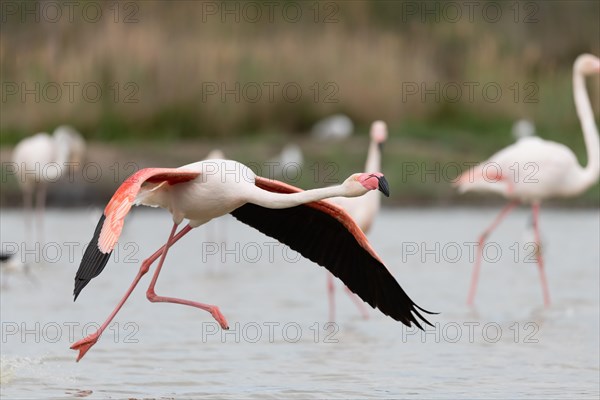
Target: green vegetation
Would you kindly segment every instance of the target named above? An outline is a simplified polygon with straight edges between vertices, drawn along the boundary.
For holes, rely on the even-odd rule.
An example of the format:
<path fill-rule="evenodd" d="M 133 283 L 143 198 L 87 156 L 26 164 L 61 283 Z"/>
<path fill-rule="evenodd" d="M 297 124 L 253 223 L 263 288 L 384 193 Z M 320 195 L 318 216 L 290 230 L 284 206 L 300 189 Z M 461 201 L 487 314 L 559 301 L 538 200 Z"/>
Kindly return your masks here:
<path fill-rule="evenodd" d="M 224 147 L 229 155 L 244 161 L 271 156 L 288 140 L 302 143 L 308 163 L 329 160 L 340 165 L 340 173 L 355 170 L 363 164 L 365 133 L 373 119 L 385 119 L 392 133 L 386 152 L 385 168 L 397 172 L 405 163 L 468 162 L 482 160 L 513 141 L 509 131 L 515 119 L 527 117 L 535 121 L 539 135 L 568 145 L 585 164 L 585 150 L 571 92 L 571 71 L 574 58 L 582 52 L 600 53 L 599 1 L 480 2 L 471 21 L 464 3 L 458 2 L 463 16 L 457 20 L 443 2 L 384 1 L 372 2 L 279 2 L 271 20 L 267 17 L 267 2 L 255 2 L 263 11 L 257 23 L 240 9 L 239 23 L 234 15 L 210 14 L 203 2 L 177 1 L 140 1 L 116 14 L 113 2 L 100 3 L 103 17 L 90 24 L 76 11 L 73 22 L 64 17 L 57 22 L 9 15 L 0 27 L 0 76 L 2 83 L 2 114 L 0 120 L 0 143 L 6 151 L 22 137 L 66 123 L 76 126 L 87 139 L 124 149 L 158 147 L 158 154 L 178 165 L 188 160 L 175 151 L 191 145 L 200 158 L 211 147 Z M 359 136 L 343 144 L 312 144 L 307 133 L 316 120 L 341 111 L 355 120 Z M 448 184 L 397 177 L 391 186 L 404 189 L 402 202 L 446 204 L 457 200 Z M 302 8 L 302 18 L 292 23 L 282 12 L 288 3 Z M 582 198 L 566 204 L 599 204 L 598 185 Z M 595 112 L 599 109 L 600 83 L 597 78 L 588 83 Z M 501 8 L 501 17 L 493 23 L 481 13 L 488 3 Z M 30 8 L 42 7 L 43 2 L 26 2 Z M 480 201 L 479 197 L 469 196 L 462 201 Z M 307 188 L 316 182 L 300 181 Z M 208 2 L 221 7 L 225 2 Z"/>

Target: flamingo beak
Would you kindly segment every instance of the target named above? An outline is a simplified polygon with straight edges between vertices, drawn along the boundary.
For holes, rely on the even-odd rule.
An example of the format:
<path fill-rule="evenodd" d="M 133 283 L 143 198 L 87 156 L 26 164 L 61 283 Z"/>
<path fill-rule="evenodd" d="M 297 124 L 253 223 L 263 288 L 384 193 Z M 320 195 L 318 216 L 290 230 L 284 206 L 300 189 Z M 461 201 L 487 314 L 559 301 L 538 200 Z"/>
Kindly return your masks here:
<path fill-rule="evenodd" d="M 378 190 L 382 192 L 386 197 L 389 197 L 389 186 L 388 182 L 384 176 L 380 176 L 382 177 L 377 177 L 379 183 L 378 186 Z"/>
<path fill-rule="evenodd" d="M 382 152 L 383 152 L 384 144 L 384 142 L 381 142 L 377 144 L 378 146 L 379 151 Z"/>

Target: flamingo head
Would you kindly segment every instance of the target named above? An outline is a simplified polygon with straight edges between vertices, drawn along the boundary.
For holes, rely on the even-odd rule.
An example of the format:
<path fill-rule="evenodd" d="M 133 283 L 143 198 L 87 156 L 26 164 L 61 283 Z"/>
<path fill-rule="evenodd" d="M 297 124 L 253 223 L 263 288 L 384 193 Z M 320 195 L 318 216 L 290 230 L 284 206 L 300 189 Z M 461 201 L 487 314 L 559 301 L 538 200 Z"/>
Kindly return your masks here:
<path fill-rule="evenodd" d="M 223 152 L 219 149 L 213 149 L 206 157 L 205 159 L 207 160 L 214 159 L 224 159 L 226 158 Z"/>
<path fill-rule="evenodd" d="M 574 69 L 581 72 L 584 75 L 590 75 L 600 73 L 600 58 L 590 54 L 583 54 L 578 56 L 576 60 L 574 65 Z"/>
<path fill-rule="evenodd" d="M 381 191 L 386 197 L 389 197 L 389 185 L 386 179 L 382 173 L 358 173 L 350 176 L 342 185 L 347 187 L 347 192 L 350 197 L 355 196 L 360 196 L 368 192 L 368 191 L 377 190 Z"/>
<path fill-rule="evenodd" d="M 381 121 L 376 121 L 371 124 L 370 134 L 371 140 L 378 144 L 380 151 L 382 150 L 383 144 L 387 139 L 388 134 L 387 130 L 387 126 L 385 122 Z"/>

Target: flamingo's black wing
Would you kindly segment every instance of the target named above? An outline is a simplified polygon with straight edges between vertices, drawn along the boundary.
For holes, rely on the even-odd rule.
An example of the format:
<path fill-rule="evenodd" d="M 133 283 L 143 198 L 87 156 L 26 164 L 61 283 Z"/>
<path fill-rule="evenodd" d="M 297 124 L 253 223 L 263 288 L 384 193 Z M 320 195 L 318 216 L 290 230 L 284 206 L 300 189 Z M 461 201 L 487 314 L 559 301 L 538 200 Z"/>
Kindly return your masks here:
<path fill-rule="evenodd" d="M 84 254 L 75 278 L 74 295 L 74 301 L 76 300 L 81 291 L 90 281 L 101 273 L 107 264 L 112 252 L 106 253 L 101 252 L 98 246 L 99 237 L 106 217 L 102 215 L 95 230 L 94 235 L 87 247 Z"/>
<path fill-rule="evenodd" d="M 431 313 L 419 307 L 411 300 L 388 270 L 370 248 L 364 235 L 349 216 L 340 208 L 330 203 L 320 201 L 285 209 L 270 209 L 248 203 L 230 213 L 240 221 L 285 244 L 305 257 L 326 268 L 364 301 L 381 312 L 410 327 L 414 323 L 422 329 L 419 319 L 431 325 L 419 312 Z M 268 190 L 272 188 L 260 185 Z"/>

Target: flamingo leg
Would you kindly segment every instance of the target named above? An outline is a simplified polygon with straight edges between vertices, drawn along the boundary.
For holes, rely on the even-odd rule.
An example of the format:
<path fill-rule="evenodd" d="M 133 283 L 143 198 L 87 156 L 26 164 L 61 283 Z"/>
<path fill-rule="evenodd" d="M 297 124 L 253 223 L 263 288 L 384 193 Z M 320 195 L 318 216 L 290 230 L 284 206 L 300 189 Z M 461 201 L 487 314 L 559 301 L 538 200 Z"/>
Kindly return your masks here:
<path fill-rule="evenodd" d="M 329 272 L 327 272 L 327 286 L 329 305 L 329 322 L 334 322 L 335 320 L 335 288 L 334 279 L 333 275 Z"/>
<path fill-rule="evenodd" d="M 359 310 L 359 311 L 364 319 L 368 319 L 369 317 L 368 309 L 366 307 L 363 301 L 354 293 L 346 286 L 345 285 L 345 290 L 350 298 L 354 303 Z"/>
<path fill-rule="evenodd" d="M 541 239 L 539 229 L 539 216 L 540 202 L 534 202 L 532 206 L 533 216 L 533 222 L 534 232 L 536 244 L 536 253 L 542 288 L 545 307 L 550 305 L 550 299 L 548 286 L 545 271 L 542 252 L 541 243 Z"/>
<path fill-rule="evenodd" d="M 25 246 L 32 244 L 32 225 L 33 203 L 33 191 L 30 189 L 24 189 L 23 192 L 23 196 L 25 219 L 25 232 L 26 230 Z"/>
<path fill-rule="evenodd" d="M 475 262 L 473 270 L 470 288 L 467 301 L 467 305 L 472 305 L 474 300 L 478 281 L 482 257 L 483 247 L 487 238 L 499 224 L 513 208 L 519 204 L 518 200 L 513 200 L 504 207 L 493 222 L 480 236 L 478 242 Z"/>
<path fill-rule="evenodd" d="M 143 276 L 147 273 L 151 265 L 162 255 L 168 245 L 166 244 L 148 258 L 142 262 L 140 269 L 127 291 L 113 311 L 99 329 L 85 338 L 73 344 L 70 348 L 74 350 L 80 350 L 77 360 L 78 362 L 97 341 L 103 332 L 108 326 L 122 307 Z M 192 229 L 188 224 L 178 233 L 173 237 L 169 236 L 169 240 L 171 245 L 175 243 Z"/>
<path fill-rule="evenodd" d="M 36 224 L 37 238 L 41 248 L 44 244 L 44 213 L 46 198 L 47 188 L 45 183 L 41 183 L 38 188 L 36 195 Z"/>
<path fill-rule="evenodd" d="M 212 244 L 220 248 L 226 248 L 226 236 L 225 223 L 226 221 L 222 218 L 217 218 L 204 225 L 206 228 L 206 243 Z M 211 257 L 209 272 L 213 273 L 218 270 L 219 264 L 221 265 L 220 258 L 215 257 Z"/>
<path fill-rule="evenodd" d="M 214 225 L 217 225 L 219 229 L 218 238 L 218 242 L 219 246 L 222 246 L 222 248 L 227 248 L 226 243 L 227 245 L 226 237 L 227 239 L 227 231 L 226 226 L 227 220 L 223 217 L 216 219 L 216 224 Z"/>
<path fill-rule="evenodd" d="M 329 322 L 335 322 L 335 286 L 334 277 L 329 271 L 327 277 L 327 286 L 329 302 Z M 367 310 L 362 301 L 345 285 L 345 290 L 350 298 L 354 303 L 359 310 L 364 319 L 368 319 L 369 315 Z"/>
<path fill-rule="evenodd" d="M 201 309 L 210 313 L 213 317 L 220 325 L 225 330 L 229 329 L 228 323 L 227 321 L 217 306 L 213 305 L 196 302 L 178 298 L 159 296 L 155 293 L 155 285 L 165 260 L 168 250 L 172 244 L 171 241 L 171 237 L 175 231 L 177 225 L 174 225 L 173 229 L 165 247 L 165 248 L 150 284 L 147 290 L 146 295 L 149 301 L 154 302 L 162 302 L 186 305 Z"/>
<path fill-rule="evenodd" d="M 206 243 L 212 244 L 218 246 L 222 244 L 219 242 L 217 242 L 217 237 L 216 230 L 217 220 L 213 220 L 205 225 L 206 229 L 206 235 L 207 239 Z M 210 266 L 209 270 L 211 273 L 217 270 L 217 264 L 219 263 L 216 257 L 211 257 Z"/>

